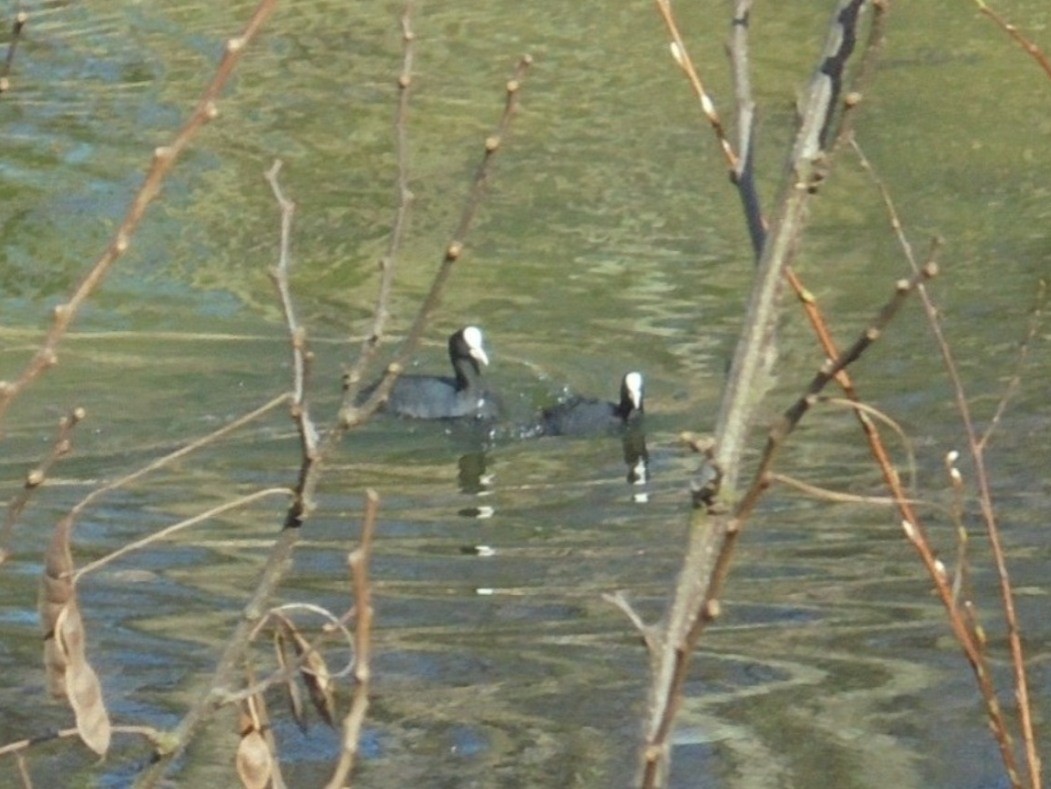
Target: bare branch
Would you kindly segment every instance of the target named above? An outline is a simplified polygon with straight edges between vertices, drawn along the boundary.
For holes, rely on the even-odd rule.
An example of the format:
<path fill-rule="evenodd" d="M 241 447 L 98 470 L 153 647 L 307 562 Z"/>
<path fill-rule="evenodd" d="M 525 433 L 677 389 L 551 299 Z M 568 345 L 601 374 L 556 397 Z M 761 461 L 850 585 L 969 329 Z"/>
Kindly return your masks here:
<path fill-rule="evenodd" d="M 967 440 L 967 447 L 975 469 L 979 503 L 998 574 L 1002 605 L 1007 625 L 1022 736 L 1031 786 L 1041 786 L 1040 760 L 1034 732 L 1023 648 L 1012 588 L 993 504 L 990 484 L 985 463 L 983 443 L 979 440 L 955 357 L 942 328 L 939 312 L 926 288 L 921 285 L 918 290 L 928 324 L 941 354 Z M 952 629 L 970 664 L 985 705 L 1005 769 L 1013 786 L 1022 786 L 1007 724 L 994 687 L 984 653 L 985 636 L 972 626 L 977 620 L 975 616 L 964 617 L 955 603 L 956 598 L 941 562 L 934 557 L 934 553 L 915 514 L 911 513 L 902 519 L 906 535 L 919 554 L 946 610 Z M 856 141 L 852 140 L 852 145 L 863 168 L 868 171 L 884 202 L 889 219 L 904 255 L 915 271 L 918 267 L 891 195 Z"/>
<path fill-rule="evenodd" d="M 405 340 L 383 379 L 363 405 L 356 405 L 352 396 L 354 387 L 345 384 L 343 403 L 340 413 L 340 431 L 360 424 L 371 416 L 386 399 L 398 376 L 417 346 L 429 319 L 440 300 L 445 283 L 463 252 L 465 240 L 477 213 L 492 166 L 492 162 L 510 128 L 511 122 L 517 108 L 522 81 L 533 59 L 526 54 L 519 62 L 512 77 L 506 84 L 505 106 L 495 133 L 485 140 L 483 157 L 477 169 L 456 229 L 446 249 L 438 269 Z M 333 431 L 325 440 L 334 442 L 339 440 L 338 431 Z"/>
<path fill-rule="evenodd" d="M 340 758 L 332 777 L 327 785 L 328 789 L 339 789 L 344 786 L 353 768 L 359 746 L 361 732 L 369 705 L 371 642 L 373 616 L 372 589 L 369 574 L 369 567 L 379 502 L 377 493 L 371 489 L 366 492 L 366 506 L 362 529 L 362 535 L 358 548 L 347 556 L 355 591 L 355 601 L 354 610 L 356 611 L 354 685 L 351 707 L 343 721 L 343 737 Z"/>
<path fill-rule="evenodd" d="M 223 56 L 211 81 L 205 88 L 189 118 L 169 144 L 155 149 L 149 169 L 143 182 L 109 244 L 67 301 L 54 307 L 52 322 L 42 345 L 13 382 L 0 382 L 0 421 L 11 404 L 33 381 L 58 362 L 58 346 L 82 305 L 102 283 L 118 259 L 124 255 L 149 206 L 159 194 L 162 185 L 180 156 L 203 126 L 218 115 L 217 99 L 237 65 L 245 49 L 274 10 L 277 0 L 261 0 L 241 34 L 226 41 Z"/>
<path fill-rule="evenodd" d="M 299 433 L 302 453 L 300 470 L 294 498 L 285 519 L 285 528 L 298 527 L 315 508 L 308 481 L 315 466 L 321 459 L 318 431 L 310 415 L 306 392 L 306 381 L 312 356 L 307 345 L 307 332 L 296 319 L 289 280 L 291 233 L 295 204 L 285 197 L 278 180 L 281 162 L 277 159 L 265 175 L 281 211 L 280 251 L 278 264 L 270 270 L 270 275 L 277 291 L 290 336 L 293 365 L 293 393 L 291 412 Z"/>
<path fill-rule="evenodd" d="M 727 137 L 715 105 L 707 91 L 690 57 L 671 8 L 670 0 L 656 0 L 656 4 L 667 27 L 672 40 L 670 45 L 672 56 L 688 78 L 692 88 L 700 103 L 702 109 L 719 141 L 731 173 L 736 176 L 739 169 L 739 159 Z"/>
<path fill-rule="evenodd" d="M 357 359 L 345 377 L 346 392 L 345 401 L 356 402 L 365 373 L 375 356 L 383 337 L 386 325 L 390 315 L 388 305 L 393 284 L 398 257 L 403 241 L 414 196 L 409 188 L 408 167 L 408 127 L 407 123 L 415 45 L 415 36 L 411 27 L 412 2 L 405 6 L 401 21 L 404 54 L 401 73 L 397 81 L 398 91 L 398 102 L 395 120 L 395 139 L 397 207 L 386 254 L 380 261 L 381 278 L 373 315 L 373 324 L 363 343 Z"/>
<path fill-rule="evenodd" d="M 804 99 L 801 124 L 788 163 L 788 177 L 762 249 L 744 323 L 724 391 L 716 426 L 717 443 L 692 484 L 695 505 L 682 569 L 664 622 L 661 654 L 655 662 L 640 781 L 643 787 L 664 785 L 670 754 L 669 739 L 687 670 L 701 626 L 719 616 L 721 608 L 712 591 L 717 588 L 715 562 L 740 522 L 725 515 L 732 506 L 748 431 L 768 383 L 772 338 L 777 318 L 777 298 L 783 275 L 797 252 L 810 198 L 822 178 L 826 129 L 835 110 L 835 101 L 857 35 L 855 30 L 865 5 L 864 0 L 841 0 L 832 19 L 821 60 Z"/>
<path fill-rule="evenodd" d="M 1051 61 L 1045 53 L 1032 41 L 1020 31 L 1016 26 L 1009 22 L 986 4 L 983 0 L 974 0 L 980 11 L 996 24 L 1025 50 L 1042 69 L 1049 78 L 1051 78 Z"/>
<path fill-rule="evenodd" d="M 293 492 L 287 488 L 266 488 L 224 503 L 191 517 L 180 521 L 143 538 L 123 546 L 119 549 L 95 561 L 81 567 L 74 575 L 74 580 L 78 581 L 86 574 L 94 571 L 128 554 L 148 547 L 154 543 L 164 540 L 181 531 L 223 514 L 246 506 L 266 498 L 279 495 L 290 496 Z"/>
<path fill-rule="evenodd" d="M 72 431 L 86 417 L 85 409 L 77 407 L 60 421 L 58 433 L 47 456 L 38 466 L 28 472 L 22 490 L 9 504 L 0 536 L 0 564 L 4 563 L 12 554 L 9 548 L 15 524 L 29 503 L 34 494 L 46 480 L 49 472 L 57 461 L 68 454 L 71 448 Z"/>

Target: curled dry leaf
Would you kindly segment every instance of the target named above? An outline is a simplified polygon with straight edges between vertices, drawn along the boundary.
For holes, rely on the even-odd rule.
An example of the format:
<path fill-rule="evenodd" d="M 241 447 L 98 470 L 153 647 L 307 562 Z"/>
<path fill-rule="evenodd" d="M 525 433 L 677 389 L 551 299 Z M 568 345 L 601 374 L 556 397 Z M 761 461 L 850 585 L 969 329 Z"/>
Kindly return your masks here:
<path fill-rule="evenodd" d="M 74 712 L 78 733 L 87 746 L 100 755 L 105 754 L 110 744 L 112 729 L 98 677 L 86 658 L 85 631 L 72 578 L 74 568 L 70 546 L 72 520 L 68 517 L 58 523 L 45 556 L 45 569 L 41 584 L 39 608 L 44 635 L 44 661 L 49 691 L 56 697 L 66 699 Z"/>
<path fill-rule="evenodd" d="M 243 786 L 249 789 L 265 789 L 271 779 L 273 766 L 271 753 L 265 739 L 259 731 L 254 729 L 249 729 L 242 737 L 236 752 L 236 769 Z"/>
<path fill-rule="evenodd" d="M 274 758 L 270 746 L 262 732 L 266 716 L 261 697 L 250 697 L 242 704 L 239 719 L 241 738 L 235 757 L 236 770 L 243 786 L 249 789 L 264 789 L 274 778 Z"/>
<path fill-rule="evenodd" d="M 335 708 L 334 685 L 325 660 L 318 650 L 312 646 L 300 632 L 293 628 L 291 634 L 294 647 L 301 662 L 301 675 L 310 695 L 311 700 L 315 708 L 324 721 L 331 727 L 335 727 L 336 712 Z"/>
<path fill-rule="evenodd" d="M 105 755 L 111 742 L 112 728 L 97 675 L 87 660 L 84 645 L 84 627 L 75 596 L 60 615 L 55 627 L 54 646 L 65 662 L 64 681 L 65 695 L 74 713 L 78 732 L 85 744 L 99 755 Z"/>
<path fill-rule="evenodd" d="M 289 629 L 290 623 L 283 617 L 277 617 L 280 625 L 274 632 L 274 638 L 276 657 L 280 668 L 286 676 L 285 685 L 291 711 L 294 719 L 301 730 L 305 733 L 308 727 L 300 688 L 295 679 L 295 675 L 291 670 L 296 661 L 290 656 Z"/>
<path fill-rule="evenodd" d="M 279 634 L 292 643 L 300 666 L 300 674 L 308 690 L 313 705 L 327 725 L 335 728 L 336 711 L 335 707 L 334 684 L 326 662 L 320 653 L 302 634 L 292 620 L 280 613 L 274 613 L 279 625 Z M 284 669 L 287 665 L 287 657 L 279 654 L 278 659 Z M 284 648 L 284 640 L 280 644 Z"/>
<path fill-rule="evenodd" d="M 56 698 L 66 697 L 66 684 L 65 680 L 66 662 L 65 651 L 57 642 L 56 636 L 58 619 L 67 613 L 67 607 L 76 596 L 72 580 L 74 568 L 69 542 L 72 524 L 68 516 L 57 524 L 45 556 L 45 565 L 39 596 L 38 606 L 44 638 L 44 662 L 48 690 Z M 78 613 L 73 622 L 67 623 L 67 642 L 76 643 L 75 625 L 82 625 Z M 81 650 L 83 641 L 81 630 L 80 636 Z"/>

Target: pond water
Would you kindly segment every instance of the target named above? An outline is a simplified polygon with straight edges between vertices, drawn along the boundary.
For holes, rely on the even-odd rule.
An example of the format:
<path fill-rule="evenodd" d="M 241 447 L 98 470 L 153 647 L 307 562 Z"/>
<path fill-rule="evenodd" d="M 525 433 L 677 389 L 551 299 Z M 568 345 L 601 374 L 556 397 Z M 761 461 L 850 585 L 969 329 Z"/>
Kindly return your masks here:
<path fill-rule="evenodd" d="M 648 2 L 599 7 L 544 1 L 463 7 L 420 2 L 409 135 L 414 212 L 400 258 L 389 353 L 409 326 L 459 215 L 471 176 L 502 107 L 504 82 L 524 51 L 535 57 L 511 136 L 497 160 L 482 209 L 413 368 L 446 372 L 445 337 L 465 323 L 480 324 L 513 425 L 570 391 L 611 398 L 625 370 L 646 374 L 645 446 L 615 437 L 519 439 L 512 427 L 487 438 L 461 426 L 380 418 L 349 435 L 330 462 L 280 602 L 311 602 L 342 612 L 351 598 L 345 560 L 357 537 L 366 487 L 382 497 L 373 565 L 376 605 L 374 692 L 357 779 L 359 786 L 630 786 L 648 680 L 647 658 L 630 624 L 601 595 L 623 589 L 648 619 L 659 617 L 678 570 L 688 513 L 687 481 L 697 465 L 677 436 L 711 429 L 753 267 L 746 232 L 716 146 L 667 50 L 661 20 Z M 75 404 L 88 409 L 73 449 L 20 521 L 0 586 L 0 743 L 71 725 L 66 707 L 45 704 L 35 592 L 51 525 L 87 492 L 262 404 L 291 386 L 287 335 L 266 273 L 277 252 L 278 214 L 262 173 L 281 157 L 285 191 L 296 202 L 293 289 L 317 359 L 311 380 L 316 419 L 332 421 L 342 373 L 367 326 L 394 208 L 393 87 L 400 64 L 399 7 L 301 0 L 283 5 L 246 56 L 211 123 L 186 154 L 122 260 L 61 348 L 60 363 L 8 413 L 0 479 L 9 497 L 49 445 L 57 418 Z M 675 736 L 673 786 L 991 787 L 1004 782 L 972 680 L 922 570 L 888 509 L 820 502 L 775 488 L 743 536 L 725 599 L 726 616 L 703 637 Z M 889 185 L 918 250 L 934 233 L 946 238 L 942 276 L 933 286 L 977 416 L 984 425 L 1011 375 L 1039 280 L 1049 275 L 1049 81 L 1018 48 L 964 2 L 949 9 L 900 4 L 858 123 L 858 140 Z M 7 146 L 0 162 L 0 376 L 14 377 L 39 340 L 49 312 L 106 246 L 156 146 L 168 142 L 213 71 L 222 40 L 240 29 L 252 3 L 23 3 L 31 16 L 0 111 Z M 261 569 L 284 512 L 277 498 L 204 525 L 102 570 L 82 586 L 90 649 L 115 723 L 172 726 L 201 691 Z M 1038 722 L 1051 716 L 1051 626 L 1049 620 L 1047 329 L 1034 339 L 1020 390 L 990 446 L 989 459 L 1027 643 Z M 259 488 L 294 484 L 299 458 L 294 427 L 280 411 L 220 443 L 105 498 L 80 521 L 74 553 L 80 565 L 177 520 Z M 869 177 L 844 153 L 816 202 L 798 267 L 845 344 L 882 304 L 906 268 Z M 910 305 L 854 370 L 861 393 L 909 433 L 932 535 L 948 558 L 956 552 L 942 457 L 964 438 L 936 350 L 916 302 Z M 772 200 L 794 123 L 794 104 L 823 38 L 831 2 L 755 10 L 753 32 L 761 191 Z M 784 451 L 781 471 L 832 489 L 879 496 L 880 479 L 846 411 L 818 408 Z M 83 748 L 51 744 L 29 762 L 38 785 L 128 785 L 147 756 L 138 740 L 119 736 L 105 765 L 96 765 Z M 275 696 L 271 705 L 289 786 L 322 785 L 338 747 L 338 735 L 319 724 L 302 734 Z M 681 10 L 689 44 L 727 115 L 731 96 L 724 53 L 728 4 L 706 0 Z M 795 398 L 821 360 L 799 315 L 787 308 L 778 380 L 762 418 L 769 421 Z M 235 721 L 222 715 L 175 773 L 179 785 L 232 785 Z M 998 675 L 1008 676 L 986 541 L 969 502 L 974 586 Z M 1048 9 L 1032 0 L 1012 7 L 1012 18 L 1050 49 Z M 14 761 L 3 760 L 0 783 L 16 781 Z"/>

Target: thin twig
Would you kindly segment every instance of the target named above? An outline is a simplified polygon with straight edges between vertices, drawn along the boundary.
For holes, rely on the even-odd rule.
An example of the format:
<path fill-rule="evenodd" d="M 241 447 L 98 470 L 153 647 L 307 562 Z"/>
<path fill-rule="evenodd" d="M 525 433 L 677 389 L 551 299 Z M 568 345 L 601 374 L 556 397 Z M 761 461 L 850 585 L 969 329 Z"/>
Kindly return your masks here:
<path fill-rule="evenodd" d="M 73 430 L 86 417 L 86 411 L 78 406 L 60 420 L 58 432 L 49 452 L 42 462 L 27 473 L 22 491 L 12 499 L 8 507 L 0 536 L 0 565 L 10 557 L 9 545 L 11 541 L 15 524 L 28 505 L 33 495 L 46 481 L 48 473 L 57 461 L 68 454 L 72 446 L 71 442 Z"/>
<path fill-rule="evenodd" d="M 351 707 L 343 721 L 343 734 L 340 758 L 326 789 L 339 789 L 347 784 L 347 779 L 353 768 L 359 747 L 361 732 L 369 706 L 371 643 L 373 617 L 372 590 L 369 574 L 372 546 L 380 497 L 371 489 L 366 492 L 366 506 L 359 547 L 347 556 L 355 592 L 354 609 L 356 613 L 355 640 L 354 686 Z"/>
<path fill-rule="evenodd" d="M 279 261 L 269 272 L 277 291 L 290 337 L 293 365 L 293 396 L 291 406 L 291 415 L 296 424 L 300 439 L 302 458 L 294 498 L 285 519 L 285 527 L 298 527 L 315 508 L 314 500 L 306 495 L 307 481 L 314 467 L 321 460 L 319 433 L 310 415 L 306 393 L 308 372 L 312 355 L 308 350 L 306 329 L 297 321 L 292 297 L 289 276 L 291 265 L 291 233 L 295 204 L 285 197 L 278 180 L 281 164 L 280 160 L 276 160 L 265 175 L 281 211 L 281 220 Z"/>
<path fill-rule="evenodd" d="M 126 486 L 153 472 L 209 445 L 214 443 L 267 414 L 288 401 L 289 396 L 286 392 L 257 408 L 246 413 L 216 430 L 197 438 L 169 453 L 124 476 L 96 488 L 89 493 L 71 509 L 70 515 L 76 517 L 95 501 L 107 493 Z"/>
<path fill-rule="evenodd" d="M 811 484 L 787 475 L 773 472 L 769 472 L 766 476 L 766 482 L 768 486 L 775 483 L 779 483 L 821 500 L 833 503 L 860 504 L 882 506 L 897 506 L 900 500 L 892 496 L 866 496 L 838 491 Z M 915 499 L 910 499 L 909 503 L 915 506 L 931 503 Z"/>
<path fill-rule="evenodd" d="M 40 744 L 51 742 L 57 739 L 73 739 L 80 738 L 80 731 L 76 728 L 68 728 L 49 732 L 42 735 L 10 742 L 0 746 L 0 758 L 21 752 Z M 144 737 L 154 744 L 163 739 L 162 733 L 153 727 L 134 725 L 114 725 L 111 730 L 115 734 L 124 734 Z"/>
<path fill-rule="evenodd" d="M 979 439 L 955 358 L 942 327 L 939 312 L 926 288 L 921 286 L 918 291 L 927 321 L 933 335 L 953 390 L 956 406 L 967 437 L 967 447 L 973 463 L 978 487 L 978 499 L 997 570 L 1014 674 L 1015 691 L 1030 783 L 1036 789 L 1042 785 L 1040 757 L 1036 743 L 1020 628 L 1014 604 L 1014 597 L 993 503 L 982 443 Z M 946 610 L 954 634 L 964 650 L 981 693 L 1009 780 L 1016 788 L 1023 785 L 1018 769 L 1009 731 L 991 677 L 984 651 L 984 639 L 972 625 L 977 618 L 963 615 L 956 605 L 952 587 L 947 583 L 944 565 L 937 560 L 915 513 L 903 518 L 903 530 L 925 565 Z M 852 138 L 851 143 L 863 168 L 868 171 L 883 200 L 890 222 L 905 257 L 914 270 L 919 267 L 891 195 L 856 141 Z"/>
<path fill-rule="evenodd" d="M 762 396 L 768 387 L 772 338 L 778 314 L 778 295 L 785 270 L 797 254 L 810 200 L 825 168 L 824 132 L 835 110 L 836 90 L 853 51 L 854 31 L 865 5 L 864 0 L 841 0 L 831 21 L 819 65 L 811 80 L 803 104 L 801 121 L 788 162 L 787 178 L 759 258 L 753 288 L 716 420 L 716 445 L 691 486 L 695 501 L 684 559 L 672 600 L 664 618 L 659 653 L 652 655 L 653 671 L 639 784 L 645 787 L 664 785 L 670 758 L 670 734 L 682 696 L 682 688 L 696 642 L 696 621 L 718 617 L 719 601 L 709 594 L 716 570 L 715 564 L 732 524 L 727 512 L 733 507 L 746 439 Z"/>
<path fill-rule="evenodd" d="M 813 378 L 806 391 L 784 413 L 768 434 L 767 442 L 751 484 L 736 506 L 726 539 L 721 546 L 709 592 L 710 599 L 717 598 L 725 576 L 729 569 L 729 563 L 735 543 L 769 481 L 769 472 L 780 449 L 808 410 L 817 402 L 817 395 L 843 369 L 854 362 L 879 338 L 911 293 L 918 290 L 924 281 L 937 275 L 937 267 L 932 261 L 908 280 L 901 280 L 896 285 L 894 293 L 870 325 L 838 359 L 827 361 Z"/>
<path fill-rule="evenodd" d="M 709 122 L 719 141 L 730 172 L 736 176 L 739 169 L 739 158 L 726 135 L 722 122 L 714 103 L 706 89 L 689 55 L 671 7 L 670 0 L 656 0 L 656 4 L 671 37 L 671 53 L 676 62 L 684 72 Z"/>
<path fill-rule="evenodd" d="M 473 224 L 490 174 L 493 160 L 510 130 L 512 120 L 517 110 L 522 82 L 533 61 L 531 56 L 525 55 L 519 61 L 512 77 L 506 84 L 505 105 L 495 133 L 486 138 L 482 159 L 477 169 L 457 226 L 446 248 L 441 262 L 404 342 L 381 381 L 365 403 L 359 406 L 355 404 L 349 388 L 345 385 L 343 402 L 340 412 L 340 429 L 345 430 L 360 424 L 376 412 L 388 396 L 397 378 L 419 343 L 431 315 L 439 303 L 445 284 L 457 262 L 462 256 L 467 235 Z M 334 442 L 339 436 L 330 436 Z"/>
<path fill-rule="evenodd" d="M 1051 61 L 1045 53 L 1033 42 L 1028 38 L 1013 24 L 1009 22 L 986 4 L 983 0 L 974 0 L 980 11 L 995 23 L 1021 46 L 1038 64 L 1049 78 L 1051 78 Z"/>
<path fill-rule="evenodd" d="M 14 381 L 0 381 L 0 421 L 11 404 L 32 382 L 58 362 L 58 346 L 81 307 L 102 283 L 118 259 L 124 255 L 148 208 L 160 192 L 162 185 L 180 156 L 203 125 L 218 116 L 217 100 L 247 46 L 276 7 L 276 0 L 261 0 L 241 34 L 226 41 L 222 58 L 210 83 L 206 86 L 189 118 L 169 144 L 155 149 L 149 169 L 142 184 L 108 245 L 66 302 L 55 307 L 50 327 L 42 344 Z"/>
<path fill-rule="evenodd" d="M 988 443 L 1001 421 L 1009 403 L 1020 387 L 1023 370 L 1031 344 L 1041 326 L 1043 318 L 1043 312 L 1047 295 L 1047 281 L 1041 280 L 1038 285 L 1036 297 L 1027 332 L 1019 347 L 1015 367 L 1015 371 L 1005 387 L 993 415 L 990 419 L 985 431 L 978 442 L 979 449 L 984 451 Z"/>
<path fill-rule="evenodd" d="M 141 539 L 128 544 L 109 554 L 79 568 L 74 576 L 74 581 L 79 581 L 83 576 L 115 561 L 130 553 L 146 548 L 155 543 L 166 539 L 183 530 L 233 510 L 241 508 L 260 500 L 276 495 L 291 496 L 292 492 L 289 488 L 278 487 L 263 489 L 222 504 L 166 527 Z"/>
<path fill-rule="evenodd" d="M 411 28 L 412 2 L 406 4 L 401 20 L 403 48 L 403 60 L 401 72 L 397 81 L 398 101 L 394 124 L 395 142 L 397 207 L 386 253 L 380 262 L 381 276 L 371 328 L 363 343 L 357 359 L 348 372 L 345 379 L 346 390 L 345 399 L 352 402 L 356 401 L 366 372 L 380 346 L 390 314 L 389 304 L 398 258 L 403 242 L 413 201 L 413 195 L 409 187 L 408 166 L 408 115 L 415 47 L 415 36 Z"/>

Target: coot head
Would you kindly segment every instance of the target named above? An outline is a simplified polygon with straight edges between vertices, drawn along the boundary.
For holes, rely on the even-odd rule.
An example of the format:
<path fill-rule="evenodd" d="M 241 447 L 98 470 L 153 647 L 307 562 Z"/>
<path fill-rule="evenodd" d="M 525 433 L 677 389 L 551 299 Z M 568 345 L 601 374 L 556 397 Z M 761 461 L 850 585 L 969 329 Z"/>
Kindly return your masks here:
<path fill-rule="evenodd" d="M 498 397 L 485 385 L 481 368 L 488 365 L 489 359 L 483 347 L 483 334 L 476 326 L 467 326 L 449 336 L 448 349 L 455 376 L 402 375 L 396 382 L 385 405 L 388 411 L 404 416 L 422 419 L 441 419 L 466 417 L 493 418 L 499 414 Z"/>
<path fill-rule="evenodd" d="M 448 349 L 451 362 L 456 374 L 457 388 L 464 389 L 469 388 L 472 382 L 479 379 L 481 375 L 481 366 L 488 366 L 489 360 L 483 346 L 483 338 L 481 330 L 474 326 L 467 326 L 449 336 Z"/>
<path fill-rule="evenodd" d="M 639 372 L 629 372 L 622 379 L 620 390 L 620 401 L 616 403 L 588 398 L 576 397 L 542 412 L 538 433 L 549 435 L 588 435 L 621 430 L 638 420 L 643 412 L 643 378 Z"/>

